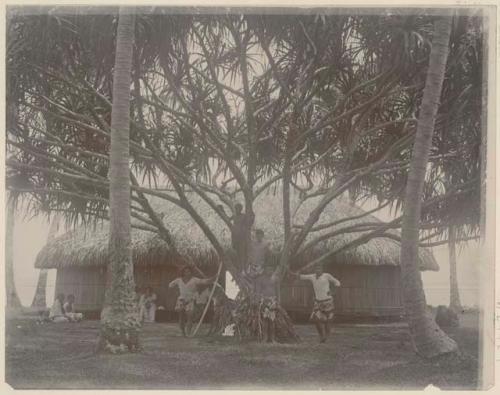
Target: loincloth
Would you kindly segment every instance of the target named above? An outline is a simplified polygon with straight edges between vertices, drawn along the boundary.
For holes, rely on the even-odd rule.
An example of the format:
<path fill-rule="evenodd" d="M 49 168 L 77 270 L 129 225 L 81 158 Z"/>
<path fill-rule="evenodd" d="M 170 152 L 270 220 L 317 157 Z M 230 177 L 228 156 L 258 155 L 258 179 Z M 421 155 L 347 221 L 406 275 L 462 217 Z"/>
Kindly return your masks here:
<path fill-rule="evenodd" d="M 321 301 L 315 300 L 313 310 L 310 317 L 310 321 L 321 322 L 327 322 L 332 320 L 334 316 L 334 307 L 333 298 L 329 298 Z"/>
<path fill-rule="evenodd" d="M 261 301 L 261 306 L 262 316 L 264 319 L 268 319 L 271 321 L 275 321 L 276 319 L 276 315 L 278 308 L 278 303 L 276 297 L 264 297 Z"/>
<path fill-rule="evenodd" d="M 189 313 L 194 311 L 194 301 L 193 299 L 189 300 L 178 298 L 176 303 L 175 310 L 177 312 L 184 312 Z"/>

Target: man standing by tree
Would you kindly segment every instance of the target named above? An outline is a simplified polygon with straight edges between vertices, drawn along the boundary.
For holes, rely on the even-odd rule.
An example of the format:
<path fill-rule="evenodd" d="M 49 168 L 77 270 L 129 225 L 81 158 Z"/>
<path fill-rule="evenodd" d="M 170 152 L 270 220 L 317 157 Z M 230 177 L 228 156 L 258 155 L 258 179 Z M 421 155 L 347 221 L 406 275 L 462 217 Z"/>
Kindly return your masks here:
<path fill-rule="evenodd" d="M 247 261 L 248 257 L 247 250 L 248 252 L 247 243 L 247 235 L 253 223 L 254 218 L 250 216 L 243 212 L 243 208 L 242 204 L 238 203 L 235 206 L 235 213 L 232 219 L 231 238 L 232 236 L 232 246 L 237 255 L 237 263 L 244 268 L 246 268 Z"/>
<path fill-rule="evenodd" d="M 256 294 L 258 298 L 257 303 L 259 303 L 262 318 L 265 341 L 274 343 L 276 340 L 276 318 L 278 311 L 278 300 L 277 296 L 278 292 L 277 279 L 274 273 L 273 275 L 275 267 L 268 262 L 264 265 L 263 272 L 256 280 Z"/>
<path fill-rule="evenodd" d="M 247 273 L 250 278 L 255 278 L 263 273 L 264 266 L 266 262 L 269 258 L 270 252 L 268 243 L 264 239 L 264 231 L 261 229 L 255 229 L 255 240 L 252 241 L 251 245 L 248 268 L 247 269 Z"/>
<path fill-rule="evenodd" d="M 311 321 L 315 323 L 320 339 L 321 344 L 325 342 L 330 332 L 330 322 L 332 321 L 334 314 L 333 312 L 334 306 L 333 296 L 331 291 L 330 284 L 332 284 L 336 287 L 340 287 L 341 283 L 329 273 L 324 273 L 322 264 L 316 265 L 314 274 L 304 275 L 295 274 L 295 276 L 301 279 L 310 281 L 312 284 L 315 296 L 315 300 L 313 310 L 310 317 Z"/>

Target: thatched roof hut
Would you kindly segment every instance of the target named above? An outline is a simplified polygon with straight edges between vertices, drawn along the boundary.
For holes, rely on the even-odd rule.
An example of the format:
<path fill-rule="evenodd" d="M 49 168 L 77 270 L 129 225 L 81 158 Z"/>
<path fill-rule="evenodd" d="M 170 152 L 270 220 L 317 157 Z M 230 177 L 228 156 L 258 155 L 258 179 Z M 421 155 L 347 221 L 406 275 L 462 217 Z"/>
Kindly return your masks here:
<path fill-rule="evenodd" d="M 35 264 L 36 268 L 58 268 L 76 266 L 95 266 L 106 265 L 108 258 L 108 223 L 85 228 L 80 228 L 65 234 L 46 245 L 37 256 Z M 215 253 L 210 243 L 202 231 L 186 211 L 168 202 L 153 199 L 152 204 L 158 213 L 163 213 L 165 226 L 170 230 L 180 254 L 190 258 L 197 263 L 208 264 L 215 261 Z M 386 238 L 374 238 L 364 244 L 345 251 L 334 257 L 335 261 L 345 264 L 375 266 L 384 265 L 399 266 L 400 244 L 396 241 Z M 280 194 L 266 194 L 259 197 L 255 204 L 256 220 L 254 226 L 263 230 L 272 249 L 277 252 L 281 249 L 283 241 L 283 229 L 282 202 Z M 157 234 L 143 230 L 133 229 L 132 234 L 133 261 L 137 264 L 169 265 L 172 257 L 168 246 Z M 230 232 L 222 221 L 202 199 L 195 195 L 191 195 L 190 200 L 227 250 L 231 246 Z M 341 200 L 337 199 L 326 208 L 317 225 L 326 224 L 340 219 L 358 216 L 364 213 L 361 209 Z M 319 243 L 310 253 L 309 258 L 319 255 L 333 248 L 337 248 L 358 237 L 361 233 L 346 233 Z M 294 217 L 294 224 L 302 224 L 312 209 L 317 203 L 319 198 L 312 198 L 301 204 Z M 420 270 L 439 270 L 438 266 L 431 252 L 425 249 L 420 249 Z M 358 222 L 381 222 L 371 214 L 358 219 L 341 223 L 341 227 L 350 226 Z M 330 230 L 326 229 L 309 234 L 307 241 L 324 234 Z M 300 202 L 297 195 L 292 196 L 292 211 L 296 209 Z"/>
<path fill-rule="evenodd" d="M 343 283 L 335 296 L 336 314 L 340 315 L 399 316 L 402 311 L 399 261 L 400 244 L 392 239 L 384 238 L 375 238 L 362 245 L 345 251 L 335 256 L 326 264 L 326 270 L 334 274 Z M 162 313 L 170 319 L 175 317 L 174 309 L 176 293 L 165 285 L 178 275 L 178 263 L 182 264 L 186 259 L 194 261 L 207 274 L 215 270 L 216 256 L 211 245 L 199 227 L 185 211 L 172 204 L 152 199 L 152 204 L 157 213 L 164 214 L 163 221 L 172 234 L 181 257 L 174 255 L 156 233 L 133 229 L 132 240 L 135 280 L 139 286 L 151 286 L 158 296 L 159 304 L 165 307 Z M 97 226 L 77 229 L 57 238 L 42 249 L 38 255 L 35 264 L 37 268 L 57 268 L 56 292 L 75 294 L 79 310 L 98 313 L 104 301 L 106 265 L 108 261 L 108 225 L 104 223 Z M 263 230 L 272 249 L 278 253 L 282 247 L 283 237 L 283 224 L 281 195 L 262 195 L 255 203 L 256 216 L 255 227 Z M 281 304 L 296 317 L 305 317 L 314 302 L 311 287 L 307 282 L 285 282 L 281 286 Z M 195 195 L 189 195 L 190 200 L 226 249 L 231 247 L 230 231 L 208 205 Z M 325 224 L 345 218 L 355 217 L 364 214 L 362 210 L 342 200 L 338 200 L 331 203 L 326 209 L 317 225 Z M 344 245 L 360 235 L 355 233 L 345 233 L 317 244 L 304 259 L 309 260 L 325 252 Z M 302 224 L 316 203 L 317 198 L 301 203 L 297 195 L 292 198 L 292 212 L 296 212 L 294 216 L 294 224 Z M 438 266 L 430 250 L 420 249 L 420 270 L 438 270 Z M 359 222 L 380 223 L 375 217 L 370 215 L 343 222 L 339 227 L 347 227 Z M 322 230 L 310 235 L 306 241 L 323 234 L 329 230 Z"/>

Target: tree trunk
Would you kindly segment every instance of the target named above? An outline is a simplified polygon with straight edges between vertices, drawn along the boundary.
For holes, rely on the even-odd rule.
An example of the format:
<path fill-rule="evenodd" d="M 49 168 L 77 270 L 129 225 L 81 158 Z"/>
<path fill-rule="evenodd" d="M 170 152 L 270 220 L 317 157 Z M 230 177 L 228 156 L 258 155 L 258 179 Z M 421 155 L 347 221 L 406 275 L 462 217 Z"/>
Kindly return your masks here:
<path fill-rule="evenodd" d="M 15 200 L 10 197 L 7 197 L 6 208 L 6 233 L 5 256 L 5 268 L 6 300 L 6 305 L 7 309 L 17 309 L 22 307 L 21 303 L 16 290 L 14 274 L 13 255 L 14 232 L 15 228 Z"/>
<path fill-rule="evenodd" d="M 117 352 L 136 351 L 139 347 L 139 333 L 140 325 L 135 298 L 135 288 L 133 274 L 133 265 L 131 252 L 130 199 L 129 152 L 130 96 L 131 74 L 135 22 L 134 10 L 130 8 L 120 7 L 117 37 L 113 87 L 113 95 L 111 127 L 110 164 L 109 174 L 110 182 L 110 220 L 109 253 L 110 259 L 107 270 L 107 283 L 104 307 L 101 314 L 101 322 L 99 350 L 104 351 Z"/>
<path fill-rule="evenodd" d="M 402 229 L 401 268 L 403 300 L 413 344 L 417 353 L 424 357 L 429 358 L 458 351 L 457 344 L 451 339 L 439 328 L 426 308 L 426 301 L 421 276 L 418 267 L 418 253 L 419 225 L 421 213 L 421 202 L 429 153 L 431 147 L 435 120 L 438 109 L 448 53 L 448 49 L 451 26 L 451 17 L 447 16 L 440 18 L 436 21 L 428 71 L 420 111 L 406 190 Z"/>
<path fill-rule="evenodd" d="M 46 290 L 48 274 L 48 269 L 40 269 L 38 277 L 36 289 L 34 297 L 31 306 L 33 308 L 42 309 L 42 310 L 47 308 L 46 299 Z"/>
<path fill-rule="evenodd" d="M 48 269 L 41 269 L 39 273 L 35 294 L 32 302 L 31 307 L 44 309 L 47 307 L 46 302 L 46 290 L 48 273 Z M 56 213 L 50 225 L 47 240 L 47 244 L 53 241 L 56 235 L 59 225 L 59 217 Z"/>
<path fill-rule="evenodd" d="M 450 307 L 454 312 L 459 313 L 462 309 L 459 292 L 457 274 L 456 244 L 456 228 L 452 224 L 449 228 L 449 244 L 448 242 L 449 250 L 450 278 Z"/>

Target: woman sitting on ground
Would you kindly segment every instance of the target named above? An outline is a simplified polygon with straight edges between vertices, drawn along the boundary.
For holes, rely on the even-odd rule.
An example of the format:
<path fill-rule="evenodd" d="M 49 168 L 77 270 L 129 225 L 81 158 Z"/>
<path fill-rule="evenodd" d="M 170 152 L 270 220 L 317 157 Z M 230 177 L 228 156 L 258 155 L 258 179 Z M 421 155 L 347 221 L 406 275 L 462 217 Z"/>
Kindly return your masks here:
<path fill-rule="evenodd" d="M 57 323 L 62 322 L 68 322 L 69 320 L 64 311 L 63 305 L 65 296 L 62 293 L 57 295 L 52 306 L 50 310 L 49 317 L 49 319 L 53 322 Z"/>
<path fill-rule="evenodd" d="M 83 318 L 83 314 L 81 313 L 76 313 L 74 310 L 74 303 L 75 299 L 74 295 L 70 294 L 71 295 L 68 295 L 66 303 L 65 302 L 63 306 L 64 312 L 67 318 L 72 322 L 78 322 L 82 320 Z"/>

